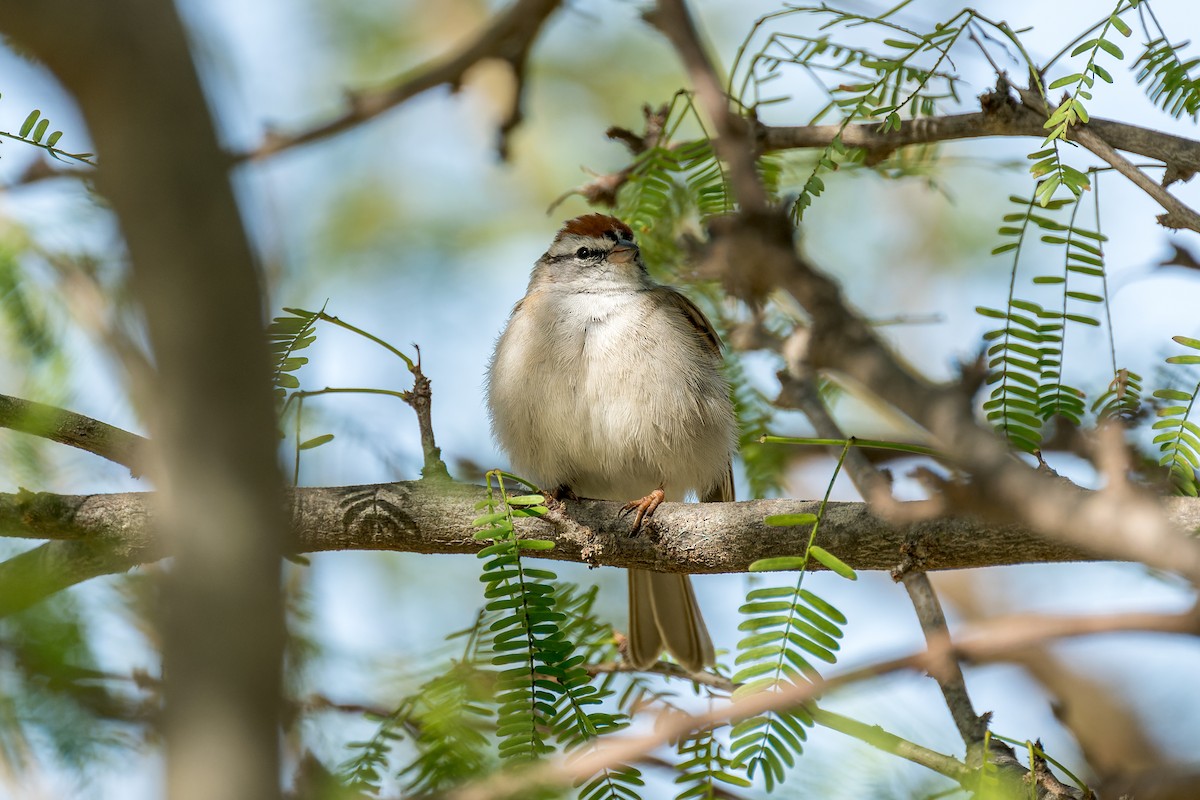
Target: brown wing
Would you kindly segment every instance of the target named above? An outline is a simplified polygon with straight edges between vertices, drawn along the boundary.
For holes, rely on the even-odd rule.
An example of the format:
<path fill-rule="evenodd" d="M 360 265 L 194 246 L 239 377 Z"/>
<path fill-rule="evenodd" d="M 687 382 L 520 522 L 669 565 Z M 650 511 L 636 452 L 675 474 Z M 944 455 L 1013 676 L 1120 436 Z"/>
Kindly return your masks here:
<path fill-rule="evenodd" d="M 722 347 L 718 334 L 702 312 L 693 302 L 680 292 L 668 286 L 657 286 L 649 291 L 665 301 L 667 308 L 678 310 L 696 331 L 702 341 L 710 348 L 714 355 L 720 358 Z"/>
<path fill-rule="evenodd" d="M 718 334 L 700 309 L 687 297 L 671 287 L 659 286 L 652 290 L 668 303 L 668 307 L 678 309 L 695 329 L 700 339 L 711 351 L 716 358 L 720 359 L 722 347 Z M 734 486 L 731 463 L 729 463 L 721 483 L 711 489 L 701 498 L 701 502 L 731 502 L 735 500 Z"/>
<path fill-rule="evenodd" d="M 711 489 L 701 498 L 701 502 L 732 502 L 736 499 L 735 496 L 734 483 L 732 471 L 732 463 L 730 462 L 727 467 L 722 483 Z"/>

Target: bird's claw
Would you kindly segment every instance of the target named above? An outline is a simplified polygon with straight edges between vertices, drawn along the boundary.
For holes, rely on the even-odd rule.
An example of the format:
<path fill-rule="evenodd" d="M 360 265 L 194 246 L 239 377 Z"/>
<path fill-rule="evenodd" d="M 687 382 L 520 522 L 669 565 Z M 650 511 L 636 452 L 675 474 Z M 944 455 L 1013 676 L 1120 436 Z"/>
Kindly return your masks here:
<path fill-rule="evenodd" d="M 645 497 L 626 503 L 619 512 L 619 516 L 625 516 L 632 512 L 636 511 L 631 531 L 631 535 L 638 533 L 644 520 L 648 519 L 665 499 L 665 493 L 662 488 L 657 488 Z"/>

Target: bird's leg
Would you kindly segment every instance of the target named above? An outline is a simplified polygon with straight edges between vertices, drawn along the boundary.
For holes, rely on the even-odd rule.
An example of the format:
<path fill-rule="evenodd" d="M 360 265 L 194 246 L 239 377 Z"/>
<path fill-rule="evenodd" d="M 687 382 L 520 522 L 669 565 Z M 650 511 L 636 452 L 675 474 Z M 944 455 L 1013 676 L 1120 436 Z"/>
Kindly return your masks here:
<path fill-rule="evenodd" d="M 643 498 L 626 503 L 619 513 L 623 516 L 636 511 L 631 533 L 635 534 L 639 531 L 643 521 L 651 516 L 657 508 L 665 499 L 664 489 L 660 486 Z"/>
<path fill-rule="evenodd" d="M 563 501 L 577 501 L 579 498 L 569 485 L 561 484 L 553 489 L 542 492 L 546 499 L 547 507 L 554 508 L 561 508 L 563 505 Z"/>

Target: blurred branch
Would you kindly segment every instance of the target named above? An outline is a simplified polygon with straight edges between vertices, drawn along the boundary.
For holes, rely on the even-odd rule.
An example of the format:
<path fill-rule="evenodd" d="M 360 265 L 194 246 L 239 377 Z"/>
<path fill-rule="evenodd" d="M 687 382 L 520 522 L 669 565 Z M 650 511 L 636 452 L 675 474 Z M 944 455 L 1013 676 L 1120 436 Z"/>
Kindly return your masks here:
<path fill-rule="evenodd" d="M 884 751 L 929 768 L 937 772 L 957 779 L 965 777 L 969 770 L 966 765 L 952 757 L 937 753 L 886 731 L 877 725 L 869 725 L 811 704 L 805 708 L 816 724 L 858 739 Z M 660 661 L 648 669 L 640 670 L 628 662 L 620 661 L 586 665 L 589 674 L 633 672 L 660 675 L 689 681 L 696 685 L 708 687 L 731 693 L 738 685 L 728 678 L 711 672 L 690 672 L 673 663 Z"/>
<path fill-rule="evenodd" d="M 349 108 L 339 116 L 306 130 L 290 134 L 268 131 L 265 140 L 255 149 L 234 155 L 235 160 L 262 159 L 285 150 L 324 139 L 351 129 L 430 89 L 448 84 L 454 92 L 458 89 L 466 72 L 477 63 L 490 59 L 498 59 L 507 63 L 513 72 L 517 88 L 507 116 L 501 124 L 499 147 L 502 157 L 507 155 L 507 136 L 521 122 L 525 71 L 529 52 L 543 25 L 560 4 L 560 0 L 516 0 L 500 14 L 472 41 L 456 54 L 425 64 L 382 87 L 347 91 L 346 98 Z"/>
<path fill-rule="evenodd" d="M 982 747 L 988 727 L 988 716 L 981 716 L 977 714 L 966 688 L 965 678 L 957 661 L 949 662 L 941 673 L 935 676 L 953 720 L 970 754 L 974 755 Z M 926 642 L 931 644 L 940 637 L 949 637 L 948 628 L 943 610 L 926 571 L 906 572 L 900 579 L 904 586 L 916 611 Z"/>
<path fill-rule="evenodd" d="M 96 168 L 68 167 L 56 167 L 44 158 L 36 158 L 29 163 L 28 167 L 12 180 L 0 187 L 5 190 L 53 179 L 66 178 L 77 180 L 91 180 L 96 174 Z"/>
<path fill-rule="evenodd" d="M 135 478 L 140 476 L 142 471 L 139 461 L 148 443 L 143 437 L 85 416 L 59 408 L 0 394 L 0 426 L 47 439 L 81 449 L 127 467 Z"/>
<path fill-rule="evenodd" d="M 1196 635 L 1200 630 L 1200 615 L 1193 609 L 1180 614 L 1134 613 L 1080 617 L 1025 615 L 1001 618 L 963 630 L 954 643 L 947 637 L 932 637 L 925 651 L 848 670 L 830 677 L 780 684 L 778 691 L 753 693 L 700 713 L 663 715 L 648 734 L 613 736 L 589 751 L 543 762 L 535 766 L 504 771 L 448 794 L 452 800 L 490 800 L 517 794 L 528 794 L 537 786 L 567 785 L 608 767 L 634 762 L 659 747 L 692 732 L 778 710 L 803 705 L 844 686 L 900 671 L 915 671 L 936 674 L 959 661 L 986 662 L 1005 658 L 1009 654 L 1061 639 L 1106 632 L 1137 630 Z M 1028 771 L 1013 758 L 999 763 L 1004 781 L 1014 781 L 1010 788 L 1021 786 Z M 957 760 L 943 756 L 920 762 L 933 769 L 945 768 L 952 777 L 966 779 L 971 773 L 962 771 Z M 1062 787 L 1066 790 L 1037 796 L 1083 798 L 1082 791 Z M 833 728 L 843 721 L 830 716 L 825 719 Z M 854 726 L 844 725 L 848 733 Z"/>
<path fill-rule="evenodd" d="M 163 584 L 161 625 L 164 675 L 165 795 L 173 800 L 280 797 L 279 723 L 281 718 L 284 629 L 280 569 L 286 524 L 282 479 L 276 459 L 275 421 L 267 344 L 262 328 L 262 280 L 244 231 L 228 170 L 229 160 L 220 147 L 181 17 L 171 0 L 112 0 L 101 5 L 81 0 L 44 0 L 35 4 L 0 0 L 0 29 L 44 62 L 78 103 L 105 168 L 96 172 L 96 188 L 112 206 L 129 256 L 130 286 L 154 361 L 154 382 L 135 398 L 152 434 L 156 526 L 175 560 Z M 58 560 L 87 548 L 88 542 L 54 542 L 21 557 Z M 3 563 L 5 591 L 16 568 L 13 560 Z M 112 549 L 96 558 L 99 570 L 108 556 L 129 556 Z M 30 570 L 17 579 L 34 584 L 40 573 Z"/>

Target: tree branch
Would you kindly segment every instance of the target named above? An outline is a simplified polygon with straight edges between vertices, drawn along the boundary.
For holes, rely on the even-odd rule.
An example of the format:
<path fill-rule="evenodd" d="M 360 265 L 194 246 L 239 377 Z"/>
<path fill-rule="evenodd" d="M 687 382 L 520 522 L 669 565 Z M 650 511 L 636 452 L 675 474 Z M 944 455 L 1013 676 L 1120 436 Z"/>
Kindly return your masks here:
<path fill-rule="evenodd" d="M 1025 106 L 991 92 L 980 97 L 985 109 L 980 112 L 905 120 L 900 128 L 883 133 L 877 123 L 850 124 L 843 131 L 839 125 L 781 126 L 763 126 L 759 134 L 759 145 L 766 151 L 827 147 L 841 129 L 841 139 L 846 146 L 866 150 L 868 164 L 881 161 L 897 149 L 907 146 L 986 137 L 1045 137 L 1044 118 Z M 1068 130 L 1068 139 L 1077 140 L 1079 132 L 1090 131 L 1119 150 L 1158 160 L 1187 174 L 1200 171 L 1200 141 L 1116 121 L 1093 117 L 1088 123 Z"/>
<path fill-rule="evenodd" d="M 449 85 L 456 91 L 468 69 L 486 59 L 498 59 L 508 63 L 514 73 L 516 92 L 508 115 L 501 125 L 499 147 L 502 157 L 507 154 L 507 136 L 522 118 L 523 79 L 529 52 L 544 23 L 560 4 L 560 0 L 516 0 L 457 54 L 427 63 L 382 87 L 347 92 L 348 109 L 337 117 L 308 129 L 290 134 L 271 132 L 257 148 L 234 156 L 235 160 L 262 159 L 288 149 L 318 141 L 343 132 L 371 119 L 428 90 L 443 85 Z"/>
<path fill-rule="evenodd" d="M 858 739 L 878 749 L 917 764 L 962 783 L 971 775 L 971 769 L 954 757 L 942 754 L 895 735 L 876 725 L 870 725 L 821 707 L 809 706 L 807 710 L 816 724 Z"/>
<path fill-rule="evenodd" d="M 81 449 L 127 467 L 135 478 L 141 475 L 142 470 L 139 461 L 143 456 L 148 443 L 143 437 L 85 416 L 59 408 L 0 394 L 0 426 L 47 439 Z"/>
<path fill-rule="evenodd" d="M 982 112 L 906 119 L 899 129 L 882 132 L 878 123 L 871 122 L 848 125 L 757 126 L 755 147 L 764 152 L 825 148 L 839 135 L 845 146 L 865 151 L 867 164 L 877 164 L 899 149 L 909 146 L 988 137 L 1045 137 L 1045 116 L 1016 100 L 1008 92 L 1006 81 L 995 90 L 981 95 Z M 1067 139 L 1082 144 L 1123 174 L 1172 213 L 1163 223 L 1167 227 L 1192 227 L 1195 214 L 1161 186 L 1113 151 L 1118 150 L 1163 162 L 1170 176 L 1186 180 L 1200 170 L 1200 141 L 1113 120 L 1093 117 L 1088 123 L 1069 129 Z M 619 189 L 633 171 L 630 167 L 597 177 L 572 191 L 592 201 L 612 205 Z"/>
<path fill-rule="evenodd" d="M 807 528 L 776 528 L 762 524 L 768 514 L 817 512 L 818 501 L 759 500 L 734 503 L 662 504 L 645 533 L 631 538 L 627 521 L 618 517 L 619 503 L 587 500 L 567 503 L 565 512 L 552 512 L 542 519 L 518 519 L 517 528 L 521 536 L 552 540 L 557 547 L 538 556 L 587 564 L 697 574 L 743 572 L 756 559 L 800 553 L 807 542 Z M 292 550 L 298 552 L 377 550 L 422 553 L 475 553 L 485 545 L 473 539 L 475 504 L 486 495 L 482 487 L 445 481 L 418 481 L 373 485 L 299 489 L 294 492 Z M 1095 552 L 1041 537 L 1017 526 L 994 524 L 969 516 L 924 520 L 896 526 L 873 515 L 864 503 L 830 503 L 817 542 L 859 570 L 890 570 L 918 558 L 925 571 L 1030 563 L 1076 562 L 1098 558 Z M 49 575 L 34 578 L 26 562 L 0 562 L 0 587 L 20 578 L 59 589 L 100 574 L 118 572 L 165 557 L 170 551 L 153 534 L 152 495 L 144 492 L 79 496 L 22 492 L 0 495 L 0 536 L 45 539 L 95 548 L 94 555 L 76 570 L 58 559 L 45 565 Z M 1171 525 L 1200 527 L 1200 499 L 1174 498 L 1165 502 Z M 21 608 L 39 598 L 29 595 Z"/>
<path fill-rule="evenodd" d="M 987 730 L 987 717 L 978 715 L 967 691 L 964 676 L 958 662 L 951 662 L 940 674 L 935 676 L 944 698 L 948 709 L 969 753 L 982 746 Z M 949 637 L 948 628 L 942 607 L 926 572 L 921 571 L 906 573 L 900 578 L 914 606 L 927 644 L 931 644 L 940 637 Z"/>

